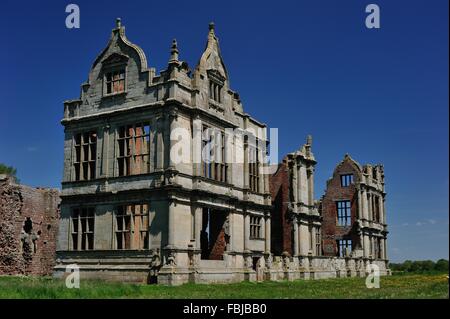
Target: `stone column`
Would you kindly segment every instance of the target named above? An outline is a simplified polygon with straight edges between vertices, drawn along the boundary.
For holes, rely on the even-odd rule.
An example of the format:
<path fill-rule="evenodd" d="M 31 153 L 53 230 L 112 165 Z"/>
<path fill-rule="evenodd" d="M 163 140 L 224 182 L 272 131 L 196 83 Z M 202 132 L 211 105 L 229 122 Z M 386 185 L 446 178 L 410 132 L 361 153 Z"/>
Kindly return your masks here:
<path fill-rule="evenodd" d="M 297 256 L 299 253 L 299 230 L 298 223 L 295 217 L 293 221 L 292 220 L 293 225 L 293 229 L 294 247 L 293 256 Z"/>
<path fill-rule="evenodd" d="M 156 139 L 156 170 L 162 170 L 164 166 L 164 138 L 163 134 L 164 128 L 164 118 L 161 116 L 157 118 L 156 131 L 157 138 Z"/>
<path fill-rule="evenodd" d="M 384 238 L 380 238 L 380 246 L 381 254 L 380 254 L 382 259 L 386 259 L 385 256 L 385 240 Z"/>
<path fill-rule="evenodd" d="M 228 213 L 227 219 L 228 223 L 228 241 L 226 249 L 227 252 L 234 251 L 234 246 L 233 241 L 234 235 L 234 231 L 233 227 L 234 223 L 234 211 L 232 210 L 231 209 Z"/>
<path fill-rule="evenodd" d="M 166 126 L 168 130 L 167 135 L 167 140 L 168 142 L 164 144 L 167 145 L 165 155 L 167 158 L 166 163 L 167 167 L 175 168 L 175 164 L 170 154 L 172 145 L 176 142 L 172 142 L 171 136 L 172 132 L 176 129 L 178 125 L 177 120 L 178 122 L 178 116 L 177 112 L 178 112 L 177 108 L 173 108 L 168 115 L 167 120 L 167 126 Z"/>
<path fill-rule="evenodd" d="M 265 221 L 265 251 L 266 253 L 270 253 L 271 251 L 271 221 L 270 216 L 266 216 Z"/>
<path fill-rule="evenodd" d="M 172 249 L 175 248 L 176 240 L 175 242 L 176 230 L 176 225 L 175 204 L 173 199 L 169 199 L 168 202 L 168 248 Z"/>
<path fill-rule="evenodd" d="M 195 223 L 194 227 L 195 235 L 195 244 L 197 249 L 201 249 L 201 236 L 202 220 L 202 216 L 203 208 L 201 207 L 195 207 Z"/>
<path fill-rule="evenodd" d="M 373 216 L 372 203 L 372 195 L 369 191 L 368 196 L 368 218 L 371 222 L 373 220 Z"/>
<path fill-rule="evenodd" d="M 358 206 L 357 219 L 362 219 L 363 217 L 363 213 L 362 196 L 362 192 L 359 188 L 358 191 Z"/>
<path fill-rule="evenodd" d="M 301 164 L 298 160 L 297 163 L 296 169 L 298 177 L 297 180 L 297 187 L 296 191 L 297 195 L 297 201 L 299 202 L 303 202 L 301 189 L 302 185 L 301 165 Z"/>
<path fill-rule="evenodd" d="M 314 226 L 311 227 L 311 233 L 312 231 L 311 237 L 310 235 L 311 241 L 310 245 L 312 252 L 313 256 L 316 256 L 317 254 L 315 247 L 316 247 L 316 227 Z"/>
<path fill-rule="evenodd" d="M 364 235 L 361 233 L 359 234 L 360 246 L 363 252 L 363 256 L 365 256 L 364 249 Z"/>
<path fill-rule="evenodd" d="M 365 235 L 363 235 L 364 239 L 364 257 L 368 258 L 370 254 L 370 240 L 369 236 Z"/>
<path fill-rule="evenodd" d="M 250 216 L 246 211 L 244 218 L 244 250 L 247 251 L 249 250 L 250 244 L 249 246 L 250 236 Z"/>
<path fill-rule="evenodd" d="M 311 166 L 308 170 L 307 177 L 308 175 L 308 205 L 313 206 L 314 204 L 314 170 Z"/>
<path fill-rule="evenodd" d="M 368 220 L 368 207 L 367 192 L 365 188 L 363 188 L 362 193 L 362 204 L 363 214 L 362 214 L 364 219 Z"/>
<path fill-rule="evenodd" d="M 379 219 L 379 223 L 384 224 L 384 220 L 383 205 L 383 197 L 381 196 L 377 197 L 379 198 L 378 203 Z"/>
<path fill-rule="evenodd" d="M 293 194 L 294 202 L 300 202 L 299 191 L 298 185 L 299 185 L 300 176 L 298 170 L 298 168 L 295 157 L 292 164 L 293 177 L 292 186 L 292 190 Z"/>

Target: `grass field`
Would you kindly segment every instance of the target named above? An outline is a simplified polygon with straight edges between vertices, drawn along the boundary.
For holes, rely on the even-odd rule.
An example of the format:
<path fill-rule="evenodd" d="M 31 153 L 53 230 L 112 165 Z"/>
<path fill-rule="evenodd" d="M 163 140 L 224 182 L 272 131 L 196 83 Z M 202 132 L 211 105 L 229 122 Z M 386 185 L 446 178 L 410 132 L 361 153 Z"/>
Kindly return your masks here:
<path fill-rule="evenodd" d="M 408 275 L 381 277 L 380 289 L 368 289 L 365 285 L 365 278 L 348 278 L 305 281 L 301 280 L 293 281 L 252 283 L 246 282 L 234 284 L 219 285 L 215 284 L 205 285 L 188 284 L 176 287 L 170 287 L 155 285 L 142 285 L 100 282 L 96 281 L 81 281 L 79 289 L 67 289 L 63 281 L 50 278 L 22 277 L 0 277 L 0 298 L 126 298 L 179 298 L 183 299 L 198 298 L 217 298 L 221 299 L 236 298 L 260 298 L 264 299 L 287 298 L 449 298 L 447 274 L 430 274 L 428 275 Z"/>

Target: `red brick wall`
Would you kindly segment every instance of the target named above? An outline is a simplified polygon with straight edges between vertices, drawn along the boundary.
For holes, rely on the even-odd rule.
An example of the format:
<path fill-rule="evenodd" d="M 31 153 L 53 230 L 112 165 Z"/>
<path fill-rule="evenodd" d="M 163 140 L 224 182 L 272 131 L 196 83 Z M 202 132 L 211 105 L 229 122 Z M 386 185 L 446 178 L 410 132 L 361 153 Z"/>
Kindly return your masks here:
<path fill-rule="evenodd" d="M 58 229 L 59 201 L 59 193 L 57 190 L 41 189 L 32 188 L 27 186 L 12 184 L 9 179 L 2 179 L 0 182 L 0 274 L 22 274 L 45 275 L 51 274 L 55 262 L 56 238 Z M 32 222 L 31 236 L 36 237 L 34 243 L 36 250 L 31 246 L 24 245 L 21 239 L 24 223 L 28 217 Z M 30 239 L 27 243 L 33 243 Z"/>
<path fill-rule="evenodd" d="M 292 242 L 291 238 L 292 234 L 292 227 L 288 220 L 288 204 L 290 200 L 289 187 L 289 171 L 285 162 L 281 162 L 276 173 L 270 176 L 269 180 L 273 209 L 271 213 L 271 249 L 274 254 L 279 255 L 286 251 L 292 255 Z"/>
<path fill-rule="evenodd" d="M 210 221 L 210 227 L 209 231 L 211 232 L 210 238 L 213 242 L 211 248 L 209 258 L 211 260 L 223 260 L 223 255 L 225 251 L 226 247 L 225 232 L 223 228 L 226 219 L 226 215 L 219 211 L 212 211 L 210 215 L 211 220 Z"/>
<path fill-rule="evenodd" d="M 326 190 L 321 202 L 321 212 L 323 217 L 322 228 L 323 250 L 324 255 L 329 256 L 333 256 L 338 254 L 338 249 L 336 240 L 341 239 L 352 239 L 352 243 L 353 247 L 359 244 L 359 239 L 355 232 L 354 222 L 356 218 L 358 205 L 357 198 L 357 193 L 354 185 L 359 181 L 359 173 L 355 164 L 349 159 L 344 159 L 335 169 L 332 179 L 328 181 Z M 337 224 L 337 212 L 336 201 L 340 200 L 350 200 L 351 204 L 351 226 L 347 227 L 339 226 Z M 345 187 L 341 187 L 340 174 L 353 174 L 353 183 L 349 186 Z"/>

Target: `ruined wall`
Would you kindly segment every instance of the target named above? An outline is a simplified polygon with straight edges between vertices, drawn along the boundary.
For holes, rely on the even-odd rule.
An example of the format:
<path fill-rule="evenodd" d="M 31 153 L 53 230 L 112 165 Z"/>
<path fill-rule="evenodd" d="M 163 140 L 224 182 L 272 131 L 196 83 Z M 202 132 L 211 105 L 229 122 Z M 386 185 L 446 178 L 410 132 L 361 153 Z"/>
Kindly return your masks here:
<path fill-rule="evenodd" d="M 331 179 L 327 183 L 327 188 L 321 202 L 321 213 L 323 217 L 322 227 L 323 253 L 326 256 L 336 256 L 338 252 L 337 244 L 336 240 L 343 239 L 352 239 L 353 244 L 359 245 L 359 238 L 356 234 L 356 226 L 355 221 L 357 217 L 358 197 L 355 185 L 359 180 L 359 175 L 352 162 L 348 161 L 342 161 L 336 168 Z M 337 225 L 337 210 L 336 201 L 340 200 L 350 200 L 351 204 L 351 226 L 341 226 Z M 348 186 L 342 188 L 340 176 L 344 174 L 353 174 L 354 182 Z"/>
<path fill-rule="evenodd" d="M 292 255 L 292 229 L 291 225 L 288 221 L 288 204 L 290 200 L 289 189 L 289 171 L 286 163 L 284 160 L 279 166 L 276 173 L 270 176 L 269 180 L 273 209 L 271 213 L 271 249 L 274 254 L 279 256 L 285 251 Z"/>
<path fill-rule="evenodd" d="M 12 179 L 0 174 L 0 274 L 20 274 L 47 275 L 52 273 L 52 269 L 55 263 L 56 237 L 58 229 L 59 201 L 59 194 L 58 190 L 36 188 L 15 184 Z"/>

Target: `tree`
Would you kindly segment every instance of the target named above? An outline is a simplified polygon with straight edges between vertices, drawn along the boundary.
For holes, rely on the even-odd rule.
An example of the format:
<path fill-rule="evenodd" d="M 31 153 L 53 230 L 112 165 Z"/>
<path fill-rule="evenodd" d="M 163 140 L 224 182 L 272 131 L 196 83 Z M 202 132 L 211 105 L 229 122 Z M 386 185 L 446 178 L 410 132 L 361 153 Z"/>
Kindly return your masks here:
<path fill-rule="evenodd" d="M 448 273 L 449 267 L 449 261 L 444 259 L 439 259 L 436 263 L 434 269 L 437 271 L 447 271 Z"/>
<path fill-rule="evenodd" d="M 411 260 L 407 260 L 403 263 L 403 267 L 402 267 L 404 271 L 408 272 L 411 271 L 412 266 L 413 262 Z"/>
<path fill-rule="evenodd" d="M 432 271 L 435 267 L 435 263 L 433 261 L 429 260 L 424 260 L 426 261 L 422 261 L 421 270 L 425 272 L 428 271 Z"/>
<path fill-rule="evenodd" d="M 17 173 L 17 172 L 16 168 L 12 167 L 13 166 L 8 166 L 4 164 L 0 163 L 0 174 L 5 174 L 13 177 L 17 182 L 19 181 L 16 175 Z"/>

